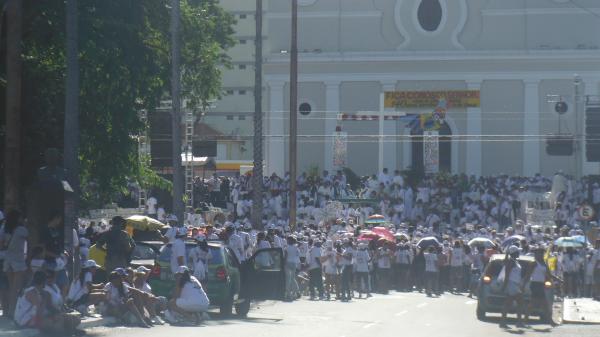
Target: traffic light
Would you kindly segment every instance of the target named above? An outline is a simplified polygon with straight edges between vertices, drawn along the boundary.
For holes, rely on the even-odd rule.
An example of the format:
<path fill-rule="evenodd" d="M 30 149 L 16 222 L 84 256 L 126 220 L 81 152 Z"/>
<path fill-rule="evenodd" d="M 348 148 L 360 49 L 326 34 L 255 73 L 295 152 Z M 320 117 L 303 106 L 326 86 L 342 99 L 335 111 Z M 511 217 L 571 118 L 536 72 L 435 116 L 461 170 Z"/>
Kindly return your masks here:
<path fill-rule="evenodd" d="M 574 139 L 573 135 L 567 134 L 561 134 L 559 135 L 549 135 L 546 139 L 546 153 L 550 156 L 571 156 L 573 153 L 573 149 Z"/>
<path fill-rule="evenodd" d="M 585 123 L 586 157 L 588 162 L 600 162 L 600 107 L 587 107 L 585 113 Z"/>

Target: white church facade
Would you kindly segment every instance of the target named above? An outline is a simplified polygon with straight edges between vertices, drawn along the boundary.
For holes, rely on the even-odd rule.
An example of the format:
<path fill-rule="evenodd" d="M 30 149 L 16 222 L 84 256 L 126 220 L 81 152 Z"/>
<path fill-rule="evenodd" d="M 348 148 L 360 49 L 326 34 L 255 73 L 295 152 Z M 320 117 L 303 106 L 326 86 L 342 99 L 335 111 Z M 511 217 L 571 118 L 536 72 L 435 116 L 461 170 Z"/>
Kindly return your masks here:
<path fill-rule="evenodd" d="M 586 106 L 596 103 L 600 82 L 600 2 L 584 0 L 577 2 L 586 7 L 574 7 L 571 2 L 562 0 L 299 0 L 299 76 L 298 167 L 300 171 L 313 167 L 332 170 L 342 166 L 350 167 L 359 175 L 376 173 L 384 167 L 391 170 L 419 167 L 425 169 L 430 155 L 423 137 L 432 130 L 436 140 L 434 161 L 437 170 L 478 175 L 511 174 L 517 175 L 552 174 L 558 170 L 577 175 L 600 173 L 600 164 L 587 161 L 584 147 L 569 156 L 551 156 L 546 153 L 546 135 L 560 133 L 582 135 L 585 128 L 584 117 Z M 264 69 L 266 94 L 265 133 L 265 174 L 284 174 L 288 166 L 290 1 L 270 1 L 266 16 L 269 40 Z M 442 118 L 430 126 L 407 127 L 409 116 L 432 115 L 440 103 L 445 102 Z M 561 99 L 569 105 L 566 114 L 560 115 L 555 112 L 555 102 Z M 389 100 L 393 97 L 400 98 L 394 103 Z"/>

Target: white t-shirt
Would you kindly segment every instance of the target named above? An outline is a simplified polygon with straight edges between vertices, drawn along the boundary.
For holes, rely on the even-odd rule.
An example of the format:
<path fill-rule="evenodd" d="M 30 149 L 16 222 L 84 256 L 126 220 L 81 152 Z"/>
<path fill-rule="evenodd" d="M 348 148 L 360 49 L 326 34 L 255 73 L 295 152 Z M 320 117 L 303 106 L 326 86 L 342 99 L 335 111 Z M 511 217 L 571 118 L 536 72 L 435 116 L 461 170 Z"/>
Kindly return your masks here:
<path fill-rule="evenodd" d="M 202 287 L 201 283 L 192 275 L 190 281 L 185 284 L 182 289 L 180 296 L 180 298 L 185 299 L 190 303 L 193 303 L 204 306 L 209 306 L 209 300 L 205 292 Z"/>
<path fill-rule="evenodd" d="M 337 274 L 337 261 L 336 257 L 337 255 L 335 251 L 333 250 L 326 250 L 324 254 L 327 258 L 326 262 L 324 264 L 324 270 L 326 274 Z"/>
<path fill-rule="evenodd" d="M 464 250 L 461 248 L 453 248 L 451 251 L 452 253 L 450 261 L 450 266 L 455 267 L 461 267 L 464 265 L 465 255 Z"/>
<path fill-rule="evenodd" d="M 165 236 L 170 241 L 167 243 L 173 244 L 174 240 L 175 241 L 178 228 L 176 227 L 171 227 L 166 231 Z"/>
<path fill-rule="evenodd" d="M 185 243 L 182 239 L 177 239 L 173 242 L 172 246 L 171 261 L 171 270 L 173 274 L 175 274 L 179 266 L 178 261 L 178 257 L 183 257 L 183 265 L 187 265 L 186 260 L 186 248 Z"/>
<path fill-rule="evenodd" d="M 388 249 L 380 248 L 379 251 L 378 263 L 378 267 L 382 269 L 387 269 L 391 268 L 391 263 L 390 252 Z"/>
<path fill-rule="evenodd" d="M 438 258 L 437 254 L 433 253 L 424 253 L 425 263 L 425 271 L 428 272 L 438 272 L 438 268 L 437 264 Z"/>
<path fill-rule="evenodd" d="M 75 278 L 71 284 L 68 292 L 67 299 L 73 302 L 79 300 L 83 296 L 88 293 L 88 286 L 92 281 L 92 272 L 86 272 L 84 276 L 84 280 L 83 285 L 80 281 L 79 277 Z"/>
<path fill-rule="evenodd" d="M 157 199 L 153 197 L 151 197 L 146 201 L 146 205 L 148 209 L 148 214 L 153 215 L 157 213 L 156 207 L 157 203 Z"/>
<path fill-rule="evenodd" d="M 309 257 L 308 266 L 309 270 L 320 268 L 322 266 L 316 261 L 322 256 L 320 247 L 313 246 L 309 251 Z"/>
<path fill-rule="evenodd" d="M 354 259 L 355 271 L 358 272 L 368 272 L 369 270 L 369 261 L 370 257 L 368 252 L 365 250 L 360 249 L 355 252 Z"/>
<path fill-rule="evenodd" d="M 293 263 L 297 265 L 301 264 L 300 263 L 300 252 L 296 244 L 292 245 L 288 245 L 286 248 L 286 262 L 289 263 Z"/>
<path fill-rule="evenodd" d="M 53 307 L 57 309 L 59 309 L 63 306 L 64 302 L 62 295 L 60 290 L 56 284 L 51 285 L 53 286 L 47 285 L 45 285 L 44 290 L 51 296 L 49 296 Z"/>
<path fill-rule="evenodd" d="M 110 282 L 109 281 L 104 288 L 104 290 L 108 297 L 109 304 L 116 306 L 123 304 L 126 296 L 128 295 L 129 291 L 129 289 L 127 285 L 123 284 L 124 294 L 125 297 L 121 297 L 121 296 L 117 287 L 115 286 Z"/>

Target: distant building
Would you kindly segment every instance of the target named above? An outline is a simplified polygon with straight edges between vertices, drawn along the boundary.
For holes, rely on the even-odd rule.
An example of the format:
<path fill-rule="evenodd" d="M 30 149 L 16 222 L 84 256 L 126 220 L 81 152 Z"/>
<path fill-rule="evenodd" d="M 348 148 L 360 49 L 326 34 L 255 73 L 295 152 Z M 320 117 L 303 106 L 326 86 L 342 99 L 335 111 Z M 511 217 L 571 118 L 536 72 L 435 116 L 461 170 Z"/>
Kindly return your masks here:
<path fill-rule="evenodd" d="M 384 167 L 389 169 L 415 167 L 425 170 L 424 156 L 441 170 L 478 175 L 507 174 L 532 175 L 538 172 L 548 176 L 561 169 L 567 173 L 598 174 L 600 164 L 587 162 L 584 150 L 578 163 L 575 156 L 549 156 L 546 152 L 545 135 L 559 132 L 559 117 L 554 110 L 556 101 L 560 96 L 568 105 L 567 112 L 561 117 L 560 132 L 584 134 L 586 102 L 580 100 L 579 118 L 575 119 L 574 74 L 580 75 L 579 93 L 593 97 L 598 95 L 600 79 L 600 2 L 581 1 L 581 8 L 566 0 L 501 0 L 479 1 L 455 0 L 299 0 L 299 104 L 304 112 L 299 118 L 299 171 L 315 166 L 334 170 L 334 156 L 360 174 L 374 173 Z M 266 61 L 264 72 L 268 102 L 265 119 L 267 173 L 283 174 L 288 168 L 287 146 L 289 97 L 290 1 L 270 1 L 266 18 Z M 407 118 L 397 117 L 398 112 L 413 114 L 432 113 L 443 98 L 448 105 L 434 131 L 441 137 L 436 146 L 423 149 L 423 127 L 406 128 Z M 252 106 L 251 81 L 239 87 L 247 87 L 247 100 L 236 95 L 233 103 L 221 103 L 240 111 Z M 391 92 L 397 99 L 383 112 L 384 120 L 380 123 L 383 92 Z M 347 135 L 338 139 L 341 153 L 332 150 L 337 127 Z M 235 1 L 253 6 L 254 1 Z M 242 31 L 254 31 L 252 26 Z"/>

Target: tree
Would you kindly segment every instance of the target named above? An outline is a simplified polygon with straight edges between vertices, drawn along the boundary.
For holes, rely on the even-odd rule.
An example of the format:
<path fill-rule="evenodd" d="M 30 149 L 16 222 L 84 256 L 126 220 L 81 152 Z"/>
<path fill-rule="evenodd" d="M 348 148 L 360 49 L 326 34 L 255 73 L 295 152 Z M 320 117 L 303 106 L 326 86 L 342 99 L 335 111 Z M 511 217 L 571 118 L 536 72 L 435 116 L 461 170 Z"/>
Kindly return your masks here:
<path fill-rule="evenodd" d="M 135 179 L 143 185 L 159 185 L 166 188 L 167 183 L 148 168 L 148 160 L 139 161 L 135 136 L 148 127 L 139 121 L 138 113 L 141 109 L 152 110 L 164 99 L 168 98 L 169 86 L 169 0 L 138 1 L 134 0 L 79 0 L 80 99 L 80 157 L 83 198 L 88 207 L 97 207 L 112 201 L 120 194 L 126 192 L 127 183 Z M 64 116 L 65 24 L 64 3 L 60 1 L 45 1 L 25 0 L 23 48 L 24 70 L 23 81 L 24 108 L 23 124 L 24 168 L 22 172 L 25 184 L 32 183 L 36 168 L 41 164 L 43 151 L 48 147 L 62 147 L 62 124 Z M 182 0 L 182 94 L 189 107 L 200 109 L 221 94 L 221 67 L 229 65 L 226 50 L 233 45 L 233 17 L 220 8 L 217 0 Z M 6 114 L 2 106 L 0 115 Z"/>

